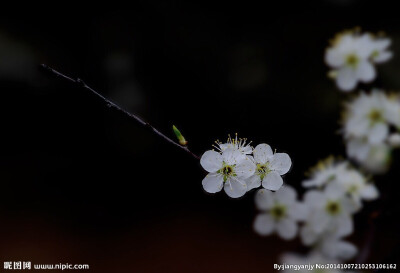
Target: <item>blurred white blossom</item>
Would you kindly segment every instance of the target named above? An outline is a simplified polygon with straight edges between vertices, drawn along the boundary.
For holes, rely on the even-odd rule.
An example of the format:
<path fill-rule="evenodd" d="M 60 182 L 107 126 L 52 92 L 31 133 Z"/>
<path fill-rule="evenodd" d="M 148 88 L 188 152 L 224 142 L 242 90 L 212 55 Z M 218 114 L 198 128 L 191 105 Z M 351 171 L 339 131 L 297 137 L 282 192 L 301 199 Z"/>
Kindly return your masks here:
<path fill-rule="evenodd" d="M 215 151 L 206 151 L 201 158 L 200 163 L 205 170 L 210 173 L 203 179 L 202 183 L 204 190 L 210 193 L 220 192 L 223 187 L 228 196 L 235 198 L 243 196 L 247 191 L 246 179 L 255 173 L 255 164 L 249 158 L 242 154 L 239 150 L 228 148 L 222 152 L 222 154 Z"/>
<path fill-rule="evenodd" d="M 297 193 L 292 187 L 286 186 L 276 192 L 271 192 L 264 189 L 258 190 L 255 197 L 255 201 L 257 208 L 262 212 L 256 216 L 254 223 L 254 230 L 259 234 L 264 236 L 269 235 L 275 232 L 282 238 L 287 240 L 292 239 L 296 236 L 298 229 L 297 222 L 304 219 L 307 214 L 305 206 L 297 201 Z"/>
<path fill-rule="evenodd" d="M 304 200 L 308 212 L 308 216 L 300 234 L 303 244 L 310 245 L 322 240 L 327 236 L 333 236 L 339 238 L 349 235 L 353 232 L 353 222 L 352 215 L 357 211 L 358 207 L 344 192 L 337 184 L 328 184 L 323 191 L 317 190 L 311 190 L 306 192 Z"/>
<path fill-rule="evenodd" d="M 350 196 L 356 204 L 357 207 L 361 207 L 361 200 L 368 201 L 374 200 L 379 197 L 379 193 L 377 189 L 374 184 L 368 181 L 367 177 L 357 170 L 353 169 L 348 169 L 344 172 L 341 172 L 338 176 L 337 182 L 344 192 Z"/>
<path fill-rule="evenodd" d="M 392 148 L 396 148 L 396 136 L 400 142 L 400 136 L 395 135 L 400 127 L 400 100 L 398 95 L 392 94 L 387 94 L 380 90 L 374 89 L 370 94 L 362 93 L 346 105 L 343 122 L 343 133 L 346 144 L 346 149 L 347 155 L 361 165 L 365 169 L 373 173 L 380 173 L 384 172 L 388 169 L 391 157 L 391 152 Z"/>
<path fill-rule="evenodd" d="M 256 170 L 254 175 L 247 180 L 248 190 L 255 188 L 257 188 L 261 185 L 265 188 L 269 190 L 277 191 L 283 184 L 283 180 L 281 176 L 285 174 L 290 170 L 291 166 L 291 160 L 288 154 L 284 153 L 276 153 L 274 154 L 270 146 L 266 144 L 260 144 L 255 147 L 253 154 L 253 159 L 256 165 Z"/>
<path fill-rule="evenodd" d="M 358 170 L 351 166 L 351 164 L 346 160 L 338 160 L 332 157 L 328 157 L 327 159 L 319 161 L 316 167 L 312 168 L 310 178 L 303 181 L 302 185 L 305 187 L 313 187 L 322 188 L 327 185 L 332 184 L 336 184 L 346 195 L 350 196 L 357 206 L 360 208 L 362 200 L 368 201 L 376 199 L 379 195 L 379 193 L 374 184 L 372 184 L 366 176 Z"/>
<path fill-rule="evenodd" d="M 387 96 L 384 92 L 375 89 L 369 94 L 363 92 L 353 100 L 346 105 L 344 116 L 344 125 L 343 132 L 345 138 L 365 138 L 369 143 L 374 144 L 381 143 L 385 141 L 389 134 L 391 125 L 400 128 L 400 103 L 395 98 Z"/>
<path fill-rule="evenodd" d="M 330 182 L 336 181 L 338 176 L 342 172 L 346 171 L 348 167 L 348 161 L 337 161 L 332 157 L 328 157 L 328 158 L 319 162 L 311 171 L 310 177 L 302 182 L 302 185 L 307 188 L 310 187 L 320 187 L 325 185 Z"/>
<path fill-rule="evenodd" d="M 331 45 L 326 51 L 325 56 L 325 61 L 333 70 L 329 73 L 331 77 L 335 78 L 338 88 L 343 91 L 351 91 L 356 87 L 358 82 L 368 83 L 374 80 L 376 76 L 376 71 L 373 63 L 381 63 L 390 59 L 392 55 L 387 49 L 391 43 L 390 39 L 381 37 L 377 37 L 369 33 L 358 33 L 360 32 L 355 30 L 353 31 L 347 31 L 337 34 L 335 38 L 332 40 Z"/>

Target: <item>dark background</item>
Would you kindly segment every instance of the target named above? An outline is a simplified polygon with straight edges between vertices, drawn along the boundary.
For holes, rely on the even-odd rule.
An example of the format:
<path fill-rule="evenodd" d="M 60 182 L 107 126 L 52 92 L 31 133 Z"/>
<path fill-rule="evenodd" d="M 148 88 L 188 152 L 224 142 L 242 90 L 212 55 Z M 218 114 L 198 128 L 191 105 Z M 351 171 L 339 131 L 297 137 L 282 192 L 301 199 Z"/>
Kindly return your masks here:
<path fill-rule="evenodd" d="M 352 96 L 338 91 L 326 75 L 328 70 L 323 61 L 324 50 L 336 32 L 358 26 L 370 32 L 385 31 L 393 41 L 394 59 L 378 67 L 379 78 L 372 86 L 395 90 L 400 88 L 400 20 L 393 5 L 384 1 L 326 0 L 276 3 L 204 4 L 152 1 L 132 3 L 133 8 L 99 12 L 71 9 L 48 12 L 10 12 L 0 16 L 0 77 L 1 105 L 0 184 L 0 261 L 31 261 L 35 263 L 86 263 L 96 272 L 270 272 L 280 253 L 287 251 L 305 252 L 298 239 L 288 243 L 273 236 L 262 239 L 252 232 L 252 221 L 256 214 L 252 192 L 237 200 L 230 199 L 223 193 L 209 195 L 202 190 L 201 181 L 205 173 L 198 162 L 187 154 L 154 135 L 124 115 L 108 107 L 91 93 L 41 71 L 37 66 L 42 62 L 73 77 L 78 77 L 128 110 L 138 114 L 171 137 L 173 123 L 180 128 L 194 152 L 200 155 L 210 147 L 216 139 L 225 140 L 228 133 L 250 138 L 255 144 L 266 142 L 279 151 L 289 153 L 293 161 L 292 171 L 285 177 L 285 182 L 299 189 L 305 172 L 319 160 L 331 155 L 344 155 L 344 146 L 338 131 L 343 101 Z M 399 255 L 398 217 L 399 155 L 395 153 L 393 167 L 389 173 L 375 178 L 384 198 L 367 205 L 356 217 L 356 233 L 349 239 L 362 249 L 371 225 L 369 215 L 375 210 L 381 214 L 373 223 L 377 230 L 368 263 L 397 262 Z"/>

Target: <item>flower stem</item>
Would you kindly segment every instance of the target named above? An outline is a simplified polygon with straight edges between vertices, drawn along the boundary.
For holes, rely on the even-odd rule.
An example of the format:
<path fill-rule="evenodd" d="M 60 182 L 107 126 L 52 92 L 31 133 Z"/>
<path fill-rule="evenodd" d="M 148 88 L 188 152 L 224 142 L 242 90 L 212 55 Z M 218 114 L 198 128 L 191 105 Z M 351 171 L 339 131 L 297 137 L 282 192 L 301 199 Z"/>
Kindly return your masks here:
<path fill-rule="evenodd" d="M 189 154 L 196 159 L 201 159 L 197 155 L 190 151 L 188 147 L 181 145 L 165 135 L 158 130 L 149 123 L 144 120 L 135 114 L 128 111 L 124 109 L 114 102 L 104 96 L 89 86 L 82 80 L 79 78 L 75 79 L 64 74 L 50 67 L 45 64 L 40 64 L 41 68 L 53 75 L 62 78 L 75 84 L 80 87 L 90 91 L 95 95 L 100 98 L 106 103 L 108 107 L 113 108 L 123 113 L 129 117 L 133 119 L 141 125 L 147 128 L 154 133 L 168 142 L 185 151 Z"/>

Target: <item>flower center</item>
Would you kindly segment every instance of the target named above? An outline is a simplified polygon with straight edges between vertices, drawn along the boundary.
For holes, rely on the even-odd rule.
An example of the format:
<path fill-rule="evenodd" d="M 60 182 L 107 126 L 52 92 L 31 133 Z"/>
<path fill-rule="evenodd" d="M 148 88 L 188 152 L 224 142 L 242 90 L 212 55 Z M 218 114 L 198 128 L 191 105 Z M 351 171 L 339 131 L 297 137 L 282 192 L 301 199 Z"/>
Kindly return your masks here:
<path fill-rule="evenodd" d="M 222 172 L 224 175 L 228 175 L 228 176 L 232 174 L 233 172 L 233 168 L 230 166 L 228 165 L 222 168 Z"/>
<path fill-rule="evenodd" d="M 226 182 L 228 178 L 232 176 L 236 176 L 236 174 L 234 170 L 235 165 L 229 165 L 224 162 L 223 165 L 223 167 L 217 172 L 223 175 L 223 179 L 225 183 Z"/>
<path fill-rule="evenodd" d="M 268 162 L 264 164 L 257 164 L 257 172 L 260 177 L 261 180 L 265 179 L 264 178 L 270 171 L 269 166 L 268 168 L 269 162 Z"/>
<path fill-rule="evenodd" d="M 382 111 L 381 111 L 377 109 L 373 109 L 369 112 L 368 117 L 370 120 L 372 124 L 378 123 L 379 122 L 383 122 L 384 118 L 383 117 Z"/>
<path fill-rule="evenodd" d="M 335 201 L 328 201 L 325 208 L 328 214 L 332 215 L 336 215 L 340 213 L 341 209 L 339 202 Z"/>
<path fill-rule="evenodd" d="M 287 207 L 283 205 L 278 203 L 272 207 L 270 211 L 271 215 L 275 220 L 279 220 L 285 217 L 286 215 Z"/>
<path fill-rule="evenodd" d="M 350 54 L 346 56 L 346 64 L 351 67 L 355 69 L 358 64 L 359 60 L 358 56 L 353 53 L 354 54 Z"/>

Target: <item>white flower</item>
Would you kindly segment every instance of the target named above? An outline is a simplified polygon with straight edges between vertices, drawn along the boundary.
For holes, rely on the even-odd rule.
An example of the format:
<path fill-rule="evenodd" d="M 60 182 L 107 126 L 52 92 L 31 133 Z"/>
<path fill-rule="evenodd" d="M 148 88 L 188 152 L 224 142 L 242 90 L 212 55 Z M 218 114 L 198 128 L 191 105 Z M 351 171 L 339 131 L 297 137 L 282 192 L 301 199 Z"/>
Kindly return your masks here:
<path fill-rule="evenodd" d="M 348 161 L 339 162 L 335 161 L 333 157 L 329 157 L 326 159 L 321 161 L 312 169 L 312 173 L 309 179 L 302 182 L 303 187 L 320 187 L 325 185 L 328 183 L 336 181 L 339 174 L 345 172 L 348 167 Z"/>
<path fill-rule="evenodd" d="M 400 121 L 400 104 L 386 96 L 384 93 L 374 89 L 370 94 L 362 93 L 354 100 L 347 105 L 345 113 L 344 128 L 344 136 L 346 139 L 353 138 L 365 138 L 370 144 L 376 144 L 384 142 L 387 138 L 389 134 L 389 125 L 392 124 L 397 126 Z"/>
<path fill-rule="evenodd" d="M 350 196 L 356 204 L 357 207 L 361 207 L 361 200 L 373 200 L 377 198 L 379 194 L 377 189 L 372 183 L 368 183 L 367 178 L 359 171 L 351 167 L 349 161 L 338 161 L 331 157 L 330 157 L 325 160 L 319 162 L 312 172 L 312 175 L 310 179 L 306 180 L 302 183 L 304 187 L 321 187 L 330 184 L 337 184 L 343 192 Z"/>
<path fill-rule="evenodd" d="M 348 156 L 353 159 L 365 169 L 372 173 L 378 174 L 386 172 L 390 165 L 391 161 L 391 150 L 389 145 L 385 143 L 375 144 L 370 144 L 367 140 L 360 138 L 351 138 L 346 144 L 346 151 Z"/>
<path fill-rule="evenodd" d="M 230 138 L 230 134 L 226 143 L 222 143 L 218 141 L 216 141 L 216 146 L 214 145 L 215 148 L 222 153 L 224 151 L 227 149 L 239 150 L 243 154 L 247 155 L 251 154 L 253 150 L 251 146 L 250 147 L 251 142 L 247 143 L 246 144 L 247 139 L 245 138 L 238 138 L 237 134 L 235 134 L 235 138 Z"/>
<path fill-rule="evenodd" d="M 334 42 L 332 47 L 328 48 L 325 55 L 325 61 L 336 73 L 336 83 L 339 89 L 343 91 L 349 91 L 355 88 L 358 81 L 366 83 L 371 82 L 376 76 L 375 68 L 369 59 L 373 51 L 372 43 L 367 34 L 360 36 L 353 34 L 355 33 L 348 32 L 337 37 Z"/>
<path fill-rule="evenodd" d="M 350 169 L 345 172 L 340 173 L 338 177 L 337 182 L 342 189 L 349 195 L 350 195 L 354 202 L 356 202 L 356 206 L 361 207 L 361 200 L 371 201 L 378 198 L 379 194 L 378 190 L 372 183 L 368 183 L 367 178 L 358 171 L 354 169 Z"/>
<path fill-rule="evenodd" d="M 281 176 L 287 173 L 290 169 L 292 163 L 290 158 L 288 154 L 284 153 L 276 153 L 274 154 L 270 146 L 266 144 L 260 144 L 255 147 L 253 154 L 253 158 L 256 165 L 256 170 L 254 175 L 247 180 L 248 190 L 255 188 L 257 188 L 261 185 L 265 188 L 270 190 L 277 191 L 283 185 L 283 180 Z"/>
<path fill-rule="evenodd" d="M 223 186 L 227 195 L 233 198 L 237 198 L 243 196 L 247 191 L 246 179 L 255 173 L 255 164 L 238 150 L 230 149 L 229 148 L 224 150 L 222 154 L 214 151 L 208 151 L 204 153 L 200 160 L 200 163 L 205 170 L 210 173 L 203 179 L 202 183 L 204 190 L 210 193 L 220 192 Z"/>
<path fill-rule="evenodd" d="M 392 55 L 387 49 L 390 44 L 390 39 L 384 38 L 378 38 L 368 33 L 360 34 L 354 31 L 347 31 L 337 35 L 333 41 L 332 46 L 327 49 L 325 55 L 325 61 L 333 70 L 330 74 L 336 78 L 336 83 L 339 89 L 343 91 L 350 91 L 354 89 L 359 81 L 364 83 L 368 83 L 375 79 L 376 73 L 373 63 L 381 63 L 390 59 Z"/>
<path fill-rule="evenodd" d="M 307 209 L 309 213 L 305 224 L 302 228 L 300 234 L 304 245 L 311 245 L 328 234 L 332 234 L 339 238 L 349 235 L 353 232 L 353 223 L 352 214 L 356 212 L 358 208 L 354 202 L 346 196 L 343 190 L 335 183 L 333 184 L 328 184 L 323 191 L 311 190 L 306 193 L 304 199 Z"/>
<path fill-rule="evenodd" d="M 254 230 L 259 234 L 265 236 L 275 232 L 282 238 L 287 240 L 292 239 L 296 236 L 298 228 L 297 226 L 297 222 L 305 218 L 307 213 L 305 206 L 296 200 L 297 193 L 294 189 L 288 186 L 285 186 L 277 192 L 271 192 L 264 189 L 258 190 L 255 197 L 255 202 L 258 209 L 262 212 L 255 218 L 254 225 Z"/>

